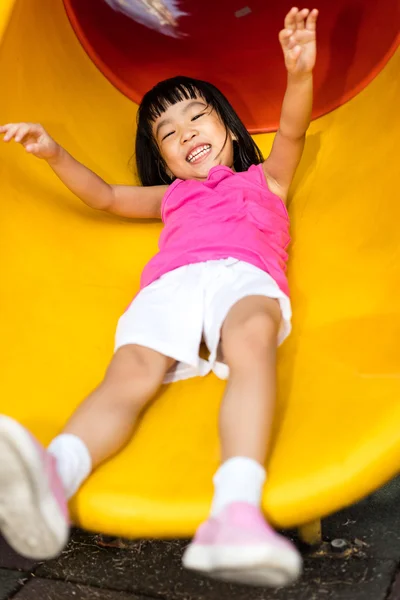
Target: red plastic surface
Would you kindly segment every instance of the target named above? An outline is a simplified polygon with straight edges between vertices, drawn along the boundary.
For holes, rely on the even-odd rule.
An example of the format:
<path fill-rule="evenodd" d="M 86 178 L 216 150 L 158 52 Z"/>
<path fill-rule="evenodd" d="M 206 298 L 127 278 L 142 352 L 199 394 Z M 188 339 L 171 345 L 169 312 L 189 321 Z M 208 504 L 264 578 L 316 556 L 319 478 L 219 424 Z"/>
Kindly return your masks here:
<path fill-rule="evenodd" d="M 143 26 L 113 10 L 102 0 L 63 0 L 72 25 L 85 50 L 104 75 L 120 90 L 135 102 L 139 102 L 146 91 L 161 79 L 180 74 L 206 79 L 217 85 L 229 98 L 252 133 L 276 130 L 285 87 L 286 76 L 278 34 L 291 3 L 266 0 L 182 0 L 180 6 L 188 15 L 180 19 L 180 30 L 189 35 L 182 39 L 170 38 Z M 318 28 L 318 61 L 315 73 L 315 97 L 313 118 L 325 114 L 351 98 L 367 85 L 386 63 L 399 43 L 400 7 L 398 0 L 328 0 L 316 0 L 311 7 L 320 8 Z M 249 14 L 238 18 L 234 13 L 247 6 L 252 10 Z"/>

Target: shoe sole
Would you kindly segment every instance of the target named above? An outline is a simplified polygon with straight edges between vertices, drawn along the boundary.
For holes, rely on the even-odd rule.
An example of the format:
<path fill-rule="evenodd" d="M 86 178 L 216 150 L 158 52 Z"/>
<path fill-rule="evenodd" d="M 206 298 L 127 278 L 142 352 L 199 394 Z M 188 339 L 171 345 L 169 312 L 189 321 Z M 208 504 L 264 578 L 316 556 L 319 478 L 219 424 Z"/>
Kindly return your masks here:
<path fill-rule="evenodd" d="M 183 556 L 183 563 L 184 567 L 215 579 L 232 582 L 256 586 L 271 587 L 281 587 L 289 585 L 299 578 L 302 568 L 302 558 L 294 551 L 290 551 L 267 544 L 252 546 L 233 547 L 229 546 L 204 546 L 197 544 L 188 547 Z"/>
<path fill-rule="evenodd" d="M 43 465 L 37 452 L 32 452 L 32 441 L 28 433 L 17 423 L 7 417 L 0 417 L 0 526 L 1 532 L 9 544 L 16 552 L 25 557 L 38 560 L 45 560 L 58 556 L 67 543 L 69 535 L 69 525 L 50 489 L 47 480 L 43 475 Z"/>

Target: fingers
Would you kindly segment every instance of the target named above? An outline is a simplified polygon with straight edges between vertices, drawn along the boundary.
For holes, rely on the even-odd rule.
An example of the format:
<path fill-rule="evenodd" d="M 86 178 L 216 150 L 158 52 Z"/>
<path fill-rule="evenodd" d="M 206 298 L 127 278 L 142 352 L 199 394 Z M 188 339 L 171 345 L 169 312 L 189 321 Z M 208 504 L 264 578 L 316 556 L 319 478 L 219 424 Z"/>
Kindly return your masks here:
<path fill-rule="evenodd" d="M 6 142 L 10 141 L 15 135 L 18 129 L 19 124 L 13 124 L 11 123 L 0 127 L 0 133 L 4 134 L 4 136 L 3 140 Z"/>
<path fill-rule="evenodd" d="M 30 124 L 20 124 L 17 129 L 15 133 L 14 138 L 16 142 L 21 142 L 25 137 L 28 133 L 32 133 L 32 128 Z"/>
<path fill-rule="evenodd" d="M 286 49 L 290 48 L 291 38 L 293 31 L 289 29 L 285 29 L 279 32 L 279 39 L 282 46 Z"/>
<path fill-rule="evenodd" d="M 299 9 L 295 7 L 293 7 L 286 16 L 285 19 L 285 29 L 295 31 L 296 27 L 296 16 L 299 11 Z"/>
<path fill-rule="evenodd" d="M 313 9 L 308 16 L 306 23 L 306 29 L 308 30 L 315 31 L 316 29 L 316 25 L 319 13 L 318 9 Z"/>
<path fill-rule="evenodd" d="M 285 29 L 294 31 L 299 30 L 303 30 L 306 28 L 310 30 L 316 30 L 316 23 L 318 15 L 318 10 L 314 8 L 311 12 L 309 9 L 304 9 L 300 10 L 296 7 L 293 7 L 286 16 L 284 25 Z"/>
<path fill-rule="evenodd" d="M 38 154 L 40 152 L 41 148 L 40 144 L 30 143 L 31 144 L 27 144 L 25 147 L 26 152 L 34 154 Z"/>
<path fill-rule="evenodd" d="M 37 124 L 27 123 L 11 123 L 0 127 L 0 133 L 5 134 L 3 139 L 6 143 L 14 138 L 16 142 L 20 142 L 29 134 L 35 134 L 39 135 L 42 131 L 41 126 Z"/>
<path fill-rule="evenodd" d="M 301 30 L 297 30 L 294 32 L 290 30 L 284 29 L 279 34 L 279 39 L 282 46 L 284 50 L 291 50 L 297 46 L 308 42 L 311 35 L 309 31 L 305 29 Z"/>
<path fill-rule="evenodd" d="M 303 30 L 305 27 L 305 20 L 308 16 L 310 11 L 308 10 L 310 9 L 303 9 L 296 14 L 296 26 L 297 30 Z"/>

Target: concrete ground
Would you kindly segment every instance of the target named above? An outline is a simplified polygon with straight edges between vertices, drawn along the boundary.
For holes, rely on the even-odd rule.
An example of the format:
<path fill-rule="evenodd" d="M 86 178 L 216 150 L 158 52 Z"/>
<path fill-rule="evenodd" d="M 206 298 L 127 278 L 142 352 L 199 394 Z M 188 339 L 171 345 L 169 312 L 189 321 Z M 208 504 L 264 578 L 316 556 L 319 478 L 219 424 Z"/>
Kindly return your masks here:
<path fill-rule="evenodd" d="M 0 600 L 221 600 L 400 600 L 400 477 L 365 500 L 326 519 L 323 526 L 324 545 L 315 551 L 303 549 L 305 561 L 304 572 L 301 581 L 287 589 L 273 590 L 228 585 L 201 578 L 183 570 L 180 562 L 182 551 L 188 541 L 129 541 L 107 538 L 75 530 L 68 546 L 59 558 L 50 562 L 36 564 L 16 556 L 7 546 L 4 541 L 0 541 Z M 330 543 L 339 539 L 347 542 L 342 548 L 338 542 Z"/>

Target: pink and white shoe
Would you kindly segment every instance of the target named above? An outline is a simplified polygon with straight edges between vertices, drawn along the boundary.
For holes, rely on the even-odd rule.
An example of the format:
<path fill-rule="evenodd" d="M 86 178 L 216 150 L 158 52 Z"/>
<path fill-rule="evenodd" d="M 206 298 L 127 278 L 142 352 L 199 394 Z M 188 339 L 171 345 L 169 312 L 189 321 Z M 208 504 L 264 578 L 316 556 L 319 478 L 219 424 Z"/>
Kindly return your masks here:
<path fill-rule="evenodd" d="M 262 586 L 281 587 L 292 583 L 300 576 L 302 567 L 302 558 L 293 544 L 277 533 L 268 525 L 259 509 L 247 503 L 234 503 L 229 506 L 216 518 L 211 518 L 200 526 L 193 541 L 186 550 L 183 557 L 183 565 L 187 568 L 206 574 L 214 578 L 237 583 Z"/>
<path fill-rule="evenodd" d="M 41 560 L 53 558 L 61 552 L 68 541 L 69 531 L 68 509 L 62 484 L 57 474 L 55 460 L 26 429 L 14 420 L 5 416 L 0 417 L 0 531 L 13 549 L 21 555 L 29 558 Z"/>

